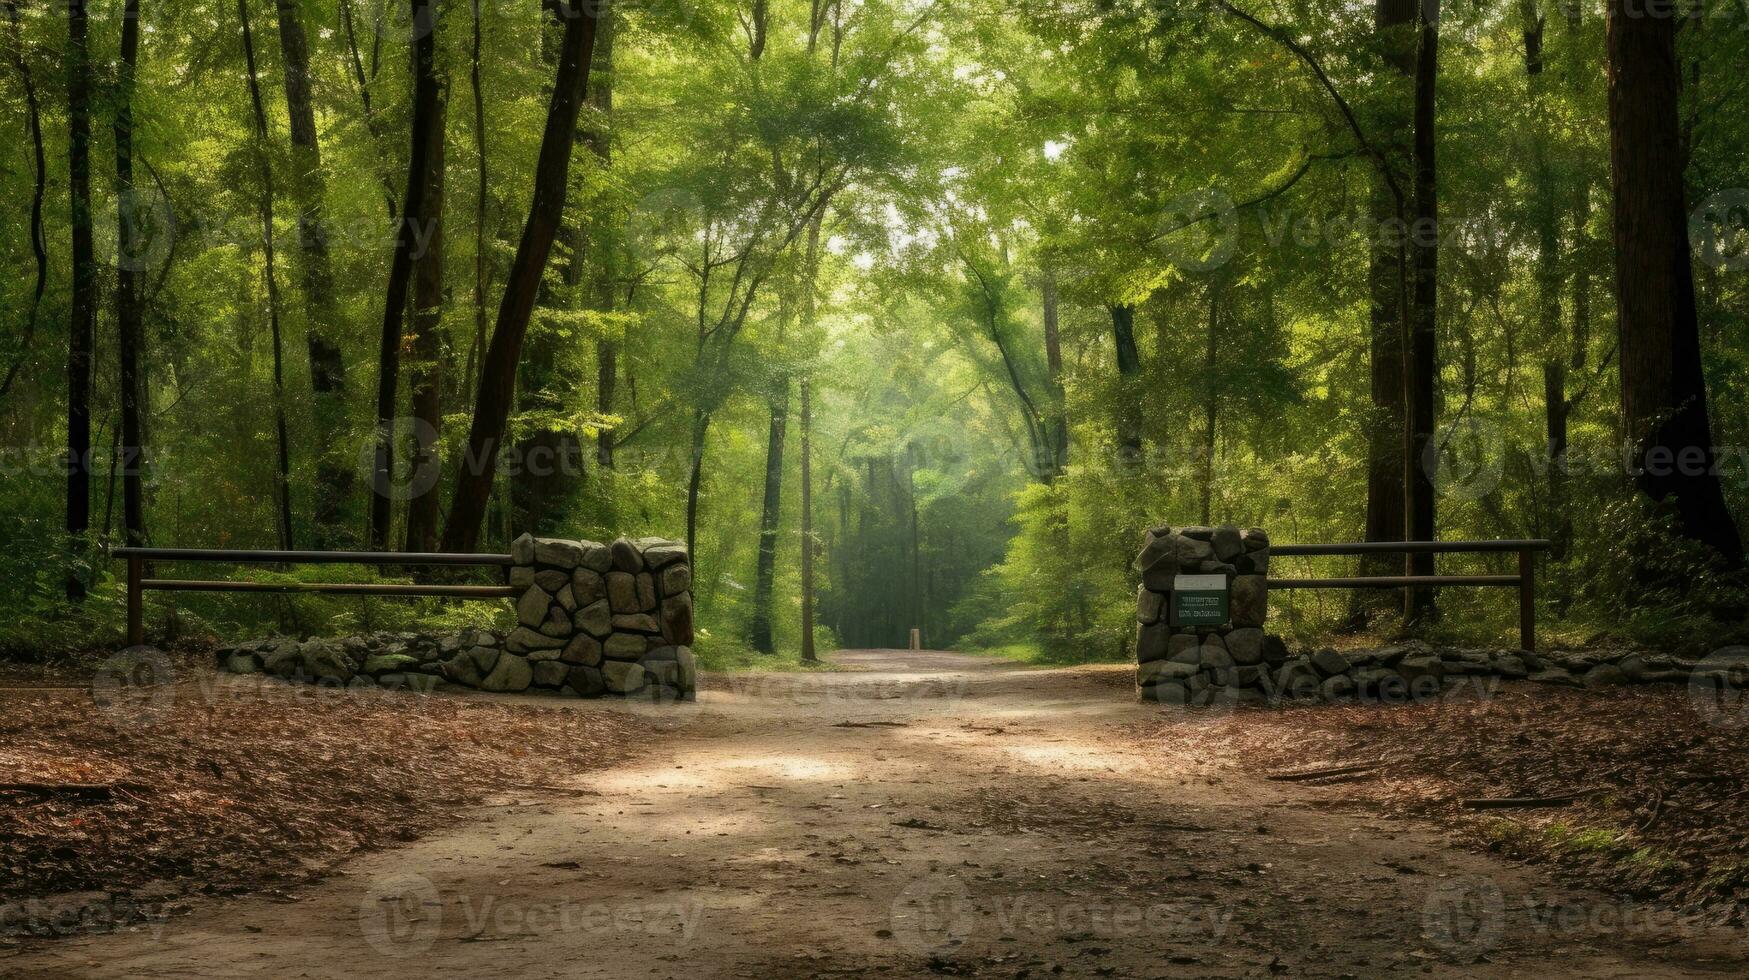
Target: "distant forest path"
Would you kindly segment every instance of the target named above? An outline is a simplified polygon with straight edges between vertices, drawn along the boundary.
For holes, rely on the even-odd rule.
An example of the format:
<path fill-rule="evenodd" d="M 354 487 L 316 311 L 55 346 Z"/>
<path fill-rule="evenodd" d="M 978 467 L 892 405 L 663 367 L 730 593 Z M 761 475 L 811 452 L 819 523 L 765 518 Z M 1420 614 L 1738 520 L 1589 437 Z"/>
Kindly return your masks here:
<path fill-rule="evenodd" d="M 291 901 L 260 897 L 212 901 L 155 929 L 47 943 L 0 961 L 4 976 L 542 977 L 1063 976 L 1169 977 L 1292 976 L 1670 977 L 1743 975 L 1744 965 L 1720 939 L 1668 933 L 1611 897 L 1560 887 L 1538 871 L 1458 848 L 1431 826 L 1329 807 L 1316 790 L 1266 781 L 1233 760 L 1160 750 L 1142 736 L 1162 709 L 1133 700 L 1129 667 L 1038 669 L 957 653 L 863 650 L 834 653 L 837 672 L 708 675 L 696 705 L 623 704 L 650 724 L 649 746 L 618 767 L 581 776 L 567 792 L 515 785 L 438 836 L 351 860 Z"/>

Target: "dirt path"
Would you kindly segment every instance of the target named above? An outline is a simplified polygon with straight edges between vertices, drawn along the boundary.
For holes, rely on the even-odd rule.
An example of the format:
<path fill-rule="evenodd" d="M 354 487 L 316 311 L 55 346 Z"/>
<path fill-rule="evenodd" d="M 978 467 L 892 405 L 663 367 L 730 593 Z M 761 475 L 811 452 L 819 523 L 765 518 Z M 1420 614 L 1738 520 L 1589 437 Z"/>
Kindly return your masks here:
<path fill-rule="evenodd" d="M 191 915 L 120 934 L 41 944 L 0 959 L 2 976 L 540 977 L 1063 976 L 1174 977 L 1302 976 L 1667 977 L 1745 975 L 1741 936 L 1708 932 L 1596 894 L 1561 889 L 1536 872 L 1458 850 L 1433 829 L 1322 809 L 1316 792 L 1261 781 L 1227 760 L 1138 752 L 1123 731 L 1165 709 L 1133 703 L 1123 667 L 1036 671 L 958 654 L 855 651 L 836 655 L 851 672 L 708 677 L 697 705 L 624 705 L 660 728 L 637 761 L 578 780 L 582 795 L 509 797 L 467 815 L 451 832 L 356 860 L 291 902 L 257 898 L 208 903 Z"/>

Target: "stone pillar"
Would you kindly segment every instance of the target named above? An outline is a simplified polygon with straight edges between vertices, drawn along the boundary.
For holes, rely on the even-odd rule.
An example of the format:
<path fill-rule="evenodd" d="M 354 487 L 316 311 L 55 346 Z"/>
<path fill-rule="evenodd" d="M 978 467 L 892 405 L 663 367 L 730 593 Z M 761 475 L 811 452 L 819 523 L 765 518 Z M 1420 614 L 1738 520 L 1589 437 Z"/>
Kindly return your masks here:
<path fill-rule="evenodd" d="M 525 662 L 540 687 L 557 679 L 581 696 L 649 694 L 658 698 L 692 699 L 696 690 L 690 560 L 683 544 L 663 538 L 617 539 L 609 544 L 523 536 L 512 544 L 509 584 L 525 591 L 515 600 L 519 626 L 505 639 L 506 660 Z"/>
<path fill-rule="evenodd" d="M 1270 668 L 1284 662 L 1288 652 L 1280 640 L 1263 632 L 1267 614 L 1268 537 L 1262 530 L 1231 527 L 1187 527 L 1176 529 L 1164 526 L 1148 531 L 1137 563 L 1143 577 L 1138 592 L 1137 688 L 1142 699 L 1181 704 L 1207 703 L 1212 700 L 1262 700 L 1270 687 Z M 1178 595 L 1182 576 L 1211 576 L 1207 581 L 1182 583 L 1199 589 L 1196 594 Z M 1225 614 L 1216 611 L 1224 598 Z"/>

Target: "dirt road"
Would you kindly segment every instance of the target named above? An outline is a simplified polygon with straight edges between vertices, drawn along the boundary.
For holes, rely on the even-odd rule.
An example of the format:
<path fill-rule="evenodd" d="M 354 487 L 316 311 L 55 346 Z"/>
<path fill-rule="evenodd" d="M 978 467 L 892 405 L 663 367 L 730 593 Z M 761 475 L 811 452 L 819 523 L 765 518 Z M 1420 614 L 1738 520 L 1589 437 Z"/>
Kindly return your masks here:
<path fill-rule="evenodd" d="M 1458 849 L 1433 829 L 1326 808 L 1317 791 L 1261 781 L 1235 760 L 1139 750 L 1133 731 L 1165 708 L 1134 703 L 1123 667 L 1040 671 L 958 654 L 857 651 L 837 654 L 843 673 L 708 676 L 697 705 L 577 705 L 577 711 L 631 710 L 657 728 L 636 761 L 579 778 L 571 795 L 531 789 L 466 814 L 449 832 L 353 861 L 291 901 L 254 898 L 206 903 L 192 914 L 117 934 L 39 944 L 0 958 L 0 975 L 38 977 L 799 977 L 803 976 L 1174 977 L 1307 976 L 1662 977 L 1742 976 L 1749 962 L 1739 934 L 1713 932 L 1600 895 L 1563 889 L 1536 872 Z"/>

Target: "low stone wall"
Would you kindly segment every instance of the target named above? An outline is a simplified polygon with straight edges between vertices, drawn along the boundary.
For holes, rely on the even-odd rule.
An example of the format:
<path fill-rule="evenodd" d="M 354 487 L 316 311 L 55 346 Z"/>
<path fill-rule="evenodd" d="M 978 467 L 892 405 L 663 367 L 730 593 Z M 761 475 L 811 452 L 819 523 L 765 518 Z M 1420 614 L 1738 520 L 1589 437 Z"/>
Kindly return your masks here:
<path fill-rule="evenodd" d="M 545 691 L 591 697 L 645 693 L 658 698 L 691 699 L 696 693 L 696 667 L 690 645 L 694 636 L 690 562 L 684 544 L 661 538 L 618 539 L 608 544 L 524 536 L 512 544 L 508 584 L 523 591 L 514 601 L 519 625 L 506 636 L 486 630 L 446 636 L 413 633 L 299 641 L 280 639 L 256 641 L 219 650 L 220 667 L 242 673 L 261 671 L 278 677 L 332 685 L 368 684 L 425 691 L 442 682 L 492 692 Z"/>

